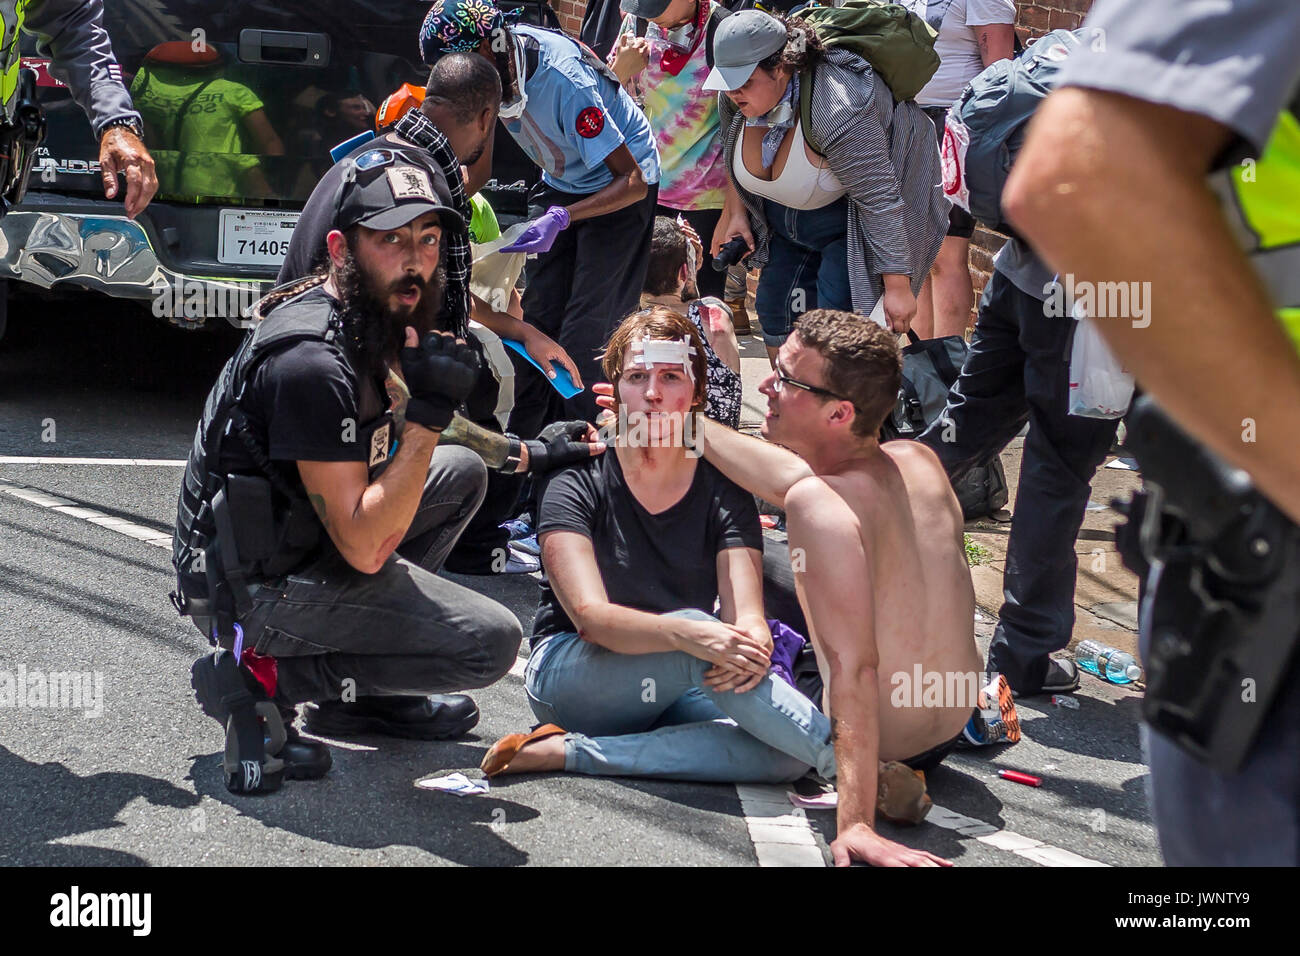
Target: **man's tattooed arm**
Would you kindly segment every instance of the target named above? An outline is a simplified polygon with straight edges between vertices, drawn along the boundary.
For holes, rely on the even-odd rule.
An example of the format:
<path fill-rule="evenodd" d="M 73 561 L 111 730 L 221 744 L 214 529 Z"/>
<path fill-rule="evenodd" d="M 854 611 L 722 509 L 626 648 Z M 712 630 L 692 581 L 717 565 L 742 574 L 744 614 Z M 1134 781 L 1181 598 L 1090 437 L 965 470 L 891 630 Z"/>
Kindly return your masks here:
<path fill-rule="evenodd" d="M 457 413 L 450 424 L 441 432 L 440 443 L 465 447 L 476 453 L 490 469 L 499 469 L 505 465 L 511 449 L 511 440 L 502 434 L 491 431 L 475 424 Z M 395 423 L 399 433 L 404 423 L 404 411 L 410 396 L 404 383 L 391 370 L 385 382 Z M 518 470 L 526 470 L 526 459 Z"/>

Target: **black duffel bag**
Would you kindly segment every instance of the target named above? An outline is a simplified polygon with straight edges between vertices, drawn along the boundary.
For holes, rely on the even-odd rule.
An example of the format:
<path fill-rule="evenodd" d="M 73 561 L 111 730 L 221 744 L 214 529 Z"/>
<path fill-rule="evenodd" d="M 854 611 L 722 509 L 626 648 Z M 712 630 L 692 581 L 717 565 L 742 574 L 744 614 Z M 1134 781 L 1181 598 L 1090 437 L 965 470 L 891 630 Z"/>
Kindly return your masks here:
<path fill-rule="evenodd" d="M 915 439 L 934 421 L 942 416 L 950 389 L 956 381 L 969 351 L 968 343 L 959 335 L 922 340 L 910 328 L 907 333 L 909 344 L 902 349 L 903 360 L 902 381 L 897 406 L 882 425 L 881 440 Z M 999 454 L 994 454 L 988 461 L 973 466 L 953 485 L 966 521 L 990 515 L 1006 505 L 1008 498 L 1007 481 Z"/>

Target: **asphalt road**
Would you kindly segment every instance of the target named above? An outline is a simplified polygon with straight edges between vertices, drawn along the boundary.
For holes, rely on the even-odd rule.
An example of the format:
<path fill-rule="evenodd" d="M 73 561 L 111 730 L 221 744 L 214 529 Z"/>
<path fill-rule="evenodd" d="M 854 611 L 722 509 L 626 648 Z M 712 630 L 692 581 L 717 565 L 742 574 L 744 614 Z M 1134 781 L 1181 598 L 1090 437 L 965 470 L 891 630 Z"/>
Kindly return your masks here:
<path fill-rule="evenodd" d="M 462 770 L 472 777 L 489 742 L 534 722 L 517 675 L 475 694 L 483 715 L 478 729 L 461 741 L 437 743 L 366 739 L 336 744 L 334 768 L 323 782 L 289 782 L 278 794 L 252 800 L 227 794 L 219 773 L 220 730 L 192 702 L 188 669 L 207 644 L 169 605 L 171 551 L 86 519 L 96 513 L 169 535 L 181 468 L 154 464 L 16 464 L 12 457 L 183 460 L 207 389 L 239 337 L 173 331 L 138 309 L 88 297 L 13 308 L 0 361 L 0 673 L 68 671 L 102 673 L 102 714 L 56 708 L 0 708 L 0 864 L 157 865 L 221 864 L 742 865 L 793 860 L 781 847 L 825 848 L 834 835 L 833 813 L 780 811 L 780 792 L 747 792 L 745 802 L 731 786 L 551 775 L 507 779 L 482 796 L 462 797 L 415 788 L 417 778 Z M 946 856 L 959 865 L 1030 866 L 1095 862 L 1119 867 L 1161 863 L 1149 815 L 1134 693 L 1089 680 L 1078 695 L 1079 710 L 1053 708 L 1043 699 L 1021 703 L 1022 743 L 989 751 L 957 753 L 928 777 L 936 811 L 918 828 L 881 827 L 896 840 Z M 529 632 L 537 585 L 527 577 L 459 579 L 510 606 Z M 1030 789 L 995 776 L 1004 766 L 1040 775 L 1044 786 Z M 90 512 L 55 511 L 43 492 Z M 760 342 L 748 339 L 744 351 L 759 362 Z M 986 645 L 992 624 L 982 620 L 976 630 Z"/>

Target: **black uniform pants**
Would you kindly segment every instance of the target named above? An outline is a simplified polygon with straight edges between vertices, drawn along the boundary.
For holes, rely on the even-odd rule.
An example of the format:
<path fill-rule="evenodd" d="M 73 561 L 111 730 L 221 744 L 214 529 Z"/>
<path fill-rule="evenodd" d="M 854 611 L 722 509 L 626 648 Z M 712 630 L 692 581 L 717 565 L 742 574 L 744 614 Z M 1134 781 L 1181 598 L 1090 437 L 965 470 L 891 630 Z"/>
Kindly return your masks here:
<path fill-rule="evenodd" d="M 1075 320 L 1045 315 L 1043 301 L 1022 291 L 995 270 L 982 297 L 970 351 L 941 416 L 917 439 L 935 451 L 952 479 L 1001 451 L 1028 421 L 1004 576 L 1004 601 L 989 653 L 989 670 L 1002 673 L 1017 692 L 1036 692 L 1045 677 L 1050 653 L 1068 645 L 1075 621 L 1074 596 L 1077 568 L 1075 542 L 1084 516 L 1093 476 L 1114 441 L 1118 421 L 1068 415 L 1069 363 Z"/>
<path fill-rule="evenodd" d="M 579 369 L 586 389 L 572 398 L 562 401 L 543 375 L 512 352 L 516 374 L 515 402 L 507 430 L 529 440 L 550 422 L 567 419 L 594 421 L 598 410 L 589 386 L 604 379 L 599 360 L 609 336 L 625 317 L 637 308 L 646 275 L 658 185 L 651 185 L 645 198 L 616 212 L 575 223 L 559 233 L 551 249 L 528 261 L 526 268 L 526 287 L 522 302 L 525 321 L 547 334 L 566 350 Z M 551 205 L 570 205 L 587 197 L 561 192 L 539 182 L 530 196 L 529 217 L 538 217 Z"/>

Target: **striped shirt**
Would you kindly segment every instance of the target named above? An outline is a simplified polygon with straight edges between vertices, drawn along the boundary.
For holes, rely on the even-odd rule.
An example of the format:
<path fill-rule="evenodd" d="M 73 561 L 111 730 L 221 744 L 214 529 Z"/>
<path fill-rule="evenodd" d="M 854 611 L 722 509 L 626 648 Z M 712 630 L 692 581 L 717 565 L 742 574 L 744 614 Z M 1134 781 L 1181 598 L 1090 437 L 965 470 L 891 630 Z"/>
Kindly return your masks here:
<path fill-rule="evenodd" d="M 947 231 L 949 202 L 942 193 L 940 160 L 932 123 L 913 100 L 895 104 L 891 91 L 865 60 L 843 49 L 825 50 L 815 67 L 810 119 L 814 135 L 831 170 L 847 190 L 849 199 L 847 227 L 849 277 L 854 311 L 867 316 L 883 295 L 883 274 L 908 274 L 914 295 L 920 290 Z M 723 135 L 724 165 L 747 210 L 756 248 L 747 264 L 759 268 L 769 261 L 769 232 L 760 199 L 737 185 L 732 164 L 745 119 L 724 92 L 718 95 Z"/>

